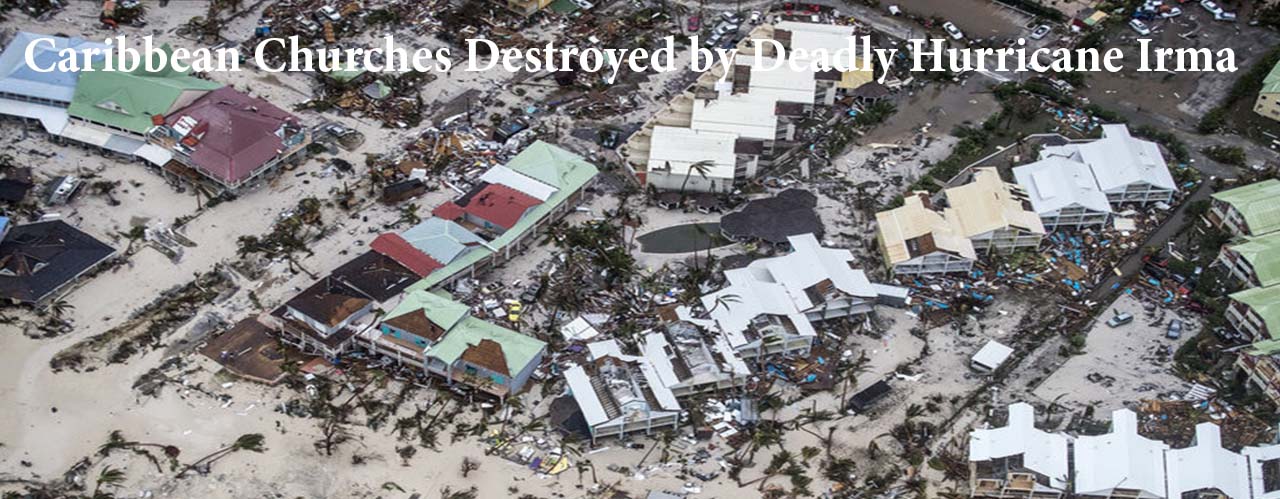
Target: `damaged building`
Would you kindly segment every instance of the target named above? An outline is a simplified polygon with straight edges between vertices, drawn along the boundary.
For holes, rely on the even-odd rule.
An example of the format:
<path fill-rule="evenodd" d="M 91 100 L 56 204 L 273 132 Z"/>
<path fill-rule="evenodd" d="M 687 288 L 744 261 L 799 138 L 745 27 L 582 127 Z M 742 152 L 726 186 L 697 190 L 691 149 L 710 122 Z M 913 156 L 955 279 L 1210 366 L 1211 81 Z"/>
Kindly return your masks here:
<path fill-rule="evenodd" d="M 681 407 L 675 395 L 662 381 L 653 365 L 643 356 L 624 355 L 616 341 L 607 340 L 591 344 L 591 358 L 586 364 L 572 367 L 564 371 L 569 391 L 586 421 L 593 442 L 599 438 L 637 433 L 651 434 L 655 431 L 678 429 L 680 422 Z"/>
<path fill-rule="evenodd" d="M 1099 190 L 1103 192 L 1111 204 L 1143 204 L 1159 202 L 1169 203 L 1177 189 L 1176 185 L 1160 150 L 1160 146 L 1153 142 L 1136 138 L 1131 135 L 1126 125 L 1120 124 L 1102 124 L 1102 139 L 1087 142 L 1045 147 L 1039 154 L 1041 160 L 1057 157 L 1088 166 Z"/>
<path fill-rule="evenodd" d="M 943 274 L 955 272 L 969 272 L 977 258 L 973 243 L 963 235 L 963 230 L 954 218 L 948 218 L 934 208 L 929 193 L 921 191 L 909 194 L 904 199 L 903 206 L 877 213 L 877 242 L 887 268 L 895 275 Z"/>

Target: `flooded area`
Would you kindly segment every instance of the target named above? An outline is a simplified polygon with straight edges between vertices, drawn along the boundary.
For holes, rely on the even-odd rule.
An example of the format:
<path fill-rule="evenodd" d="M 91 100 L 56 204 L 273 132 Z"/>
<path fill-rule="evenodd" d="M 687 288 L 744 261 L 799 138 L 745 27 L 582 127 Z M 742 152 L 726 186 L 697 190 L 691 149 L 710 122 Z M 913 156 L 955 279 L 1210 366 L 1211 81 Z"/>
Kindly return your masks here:
<path fill-rule="evenodd" d="M 935 17 L 955 23 L 969 38 L 1006 37 L 1018 35 L 1024 32 L 1031 19 L 1023 14 L 1008 8 L 999 8 L 997 4 L 988 0 L 894 0 L 891 2 L 907 12 L 928 17 Z"/>
<path fill-rule="evenodd" d="M 719 223 L 711 222 L 679 225 L 660 229 L 638 236 L 637 240 L 641 245 L 643 252 L 666 254 L 695 252 L 724 246 L 733 243 L 721 235 Z"/>
<path fill-rule="evenodd" d="M 972 75 L 959 84 L 941 85 L 932 85 L 916 91 L 897 104 L 897 110 L 891 119 L 884 124 L 870 131 L 860 142 L 867 143 L 892 143 L 911 139 L 916 131 L 928 126 L 926 134 L 935 137 L 946 136 L 958 125 L 969 123 L 981 123 L 999 107 L 989 89 L 996 81 L 981 75 Z"/>

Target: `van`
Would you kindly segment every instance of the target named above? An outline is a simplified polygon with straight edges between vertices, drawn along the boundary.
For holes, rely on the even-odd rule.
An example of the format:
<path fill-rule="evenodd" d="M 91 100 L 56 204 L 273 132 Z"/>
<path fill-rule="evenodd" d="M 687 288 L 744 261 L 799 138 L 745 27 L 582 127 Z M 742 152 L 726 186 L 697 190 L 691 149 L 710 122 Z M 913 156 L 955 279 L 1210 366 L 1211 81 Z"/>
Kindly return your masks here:
<path fill-rule="evenodd" d="M 1133 315 L 1127 312 L 1123 312 L 1115 315 L 1109 320 L 1107 321 L 1107 325 L 1113 328 L 1127 324 L 1133 321 L 1134 317 Z"/>

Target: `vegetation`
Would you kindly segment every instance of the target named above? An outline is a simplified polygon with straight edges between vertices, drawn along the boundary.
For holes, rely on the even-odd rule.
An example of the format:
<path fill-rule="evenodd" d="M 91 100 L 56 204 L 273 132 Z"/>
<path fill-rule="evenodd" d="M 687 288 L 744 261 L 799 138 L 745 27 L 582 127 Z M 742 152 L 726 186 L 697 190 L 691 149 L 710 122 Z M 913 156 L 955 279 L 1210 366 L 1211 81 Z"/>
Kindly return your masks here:
<path fill-rule="evenodd" d="M 1218 145 L 1204 148 L 1201 152 L 1211 159 L 1224 164 L 1236 166 L 1245 166 L 1247 159 L 1245 151 L 1241 147 L 1233 146 Z"/>
<path fill-rule="evenodd" d="M 1227 127 L 1233 109 L 1239 102 L 1251 99 L 1262 89 L 1264 79 L 1276 64 L 1280 62 L 1280 47 L 1276 47 L 1266 54 L 1245 73 L 1239 76 L 1226 95 L 1218 105 L 1203 116 L 1197 125 L 1197 131 L 1203 134 L 1217 133 Z M 1280 22 L 1280 4 L 1274 4 L 1265 9 L 1259 17 L 1265 19 L 1268 15 L 1273 16 L 1276 22 Z"/>

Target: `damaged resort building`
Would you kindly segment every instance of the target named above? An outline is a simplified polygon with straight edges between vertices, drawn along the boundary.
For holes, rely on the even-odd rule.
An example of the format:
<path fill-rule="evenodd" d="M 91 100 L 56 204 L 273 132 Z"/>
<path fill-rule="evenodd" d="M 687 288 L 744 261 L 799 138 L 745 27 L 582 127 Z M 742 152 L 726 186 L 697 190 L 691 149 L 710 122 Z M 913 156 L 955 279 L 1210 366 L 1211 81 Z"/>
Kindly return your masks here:
<path fill-rule="evenodd" d="M 816 108 L 831 106 L 842 92 L 853 90 L 873 80 L 872 70 L 830 71 L 796 70 L 789 64 L 777 64 L 772 45 L 763 46 L 769 53 L 755 54 L 752 39 L 768 39 L 781 43 L 789 58 L 819 50 L 833 51 L 847 48 L 849 37 L 855 35 L 855 27 L 783 21 L 776 25 L 759 25 L 739 44 L 734 66 L 726 72 L 718 67 L 701 75 L 692 87 L 674 98 L 627 141 L 622 152 L 629 172 L 641 185 L 661 191 L 702 192 L 731 192 L 736 185 L 756 177 L 774 165 L 788 161 L 795 152 L 797 125 L 811 116 Z M 762 62 L 763 70 L 753 67 L 758 55 Z"/>
<path fill-rule="evenodd" d="M 310 130 L 292 115 L 271 104 L 219 83 L 169 69 L 151 73 L 140 67 L 133 71 L 38 71 L 28 65 L 25 57 L 26 47 L 35 40 L 46 39 L 52 42 L 37 44 L 32 62 L 41 67 L 53 66 L 62 50 L 85 51 L 107 48 L 103 45 L 78 39 L 19 32 L 0 56 L 0 114 L 36 124 L 54 140 L 90 147 L 105 154 L 129 160 L 139 159 L 162 172 L 168 180 L 200 187 L 212 196 L 242 190 L 283 165 L 302 161 L 311 139 Z"/>
<path fill-rule="evenodd" d="M 969 437 L 970 484 L 971 497 L 997 499 L 1082 497 L 1152 499 L 1198 497 L 1227 497 L 1235 499 L 1264 499 L 1276 497 L 1280 484 L 1270 475 L 1280 462 L 1280 446 L 1246 447 L 1237 453 L 1223 447 L 1219 425 L 1207 422 L 1196 425 L 1194 441 L 1188 448 L 1172 449 L 1168 444 L 1140 436 L 1138 415 L 1127 409 L 1114 410 L 1109 433 L 1091 436 L 1076 436 L 1037 429 L 1035 409 L 1025 402 L 1009 405 L 1007 423 L 1004 427 L 973 430 Z"/>

